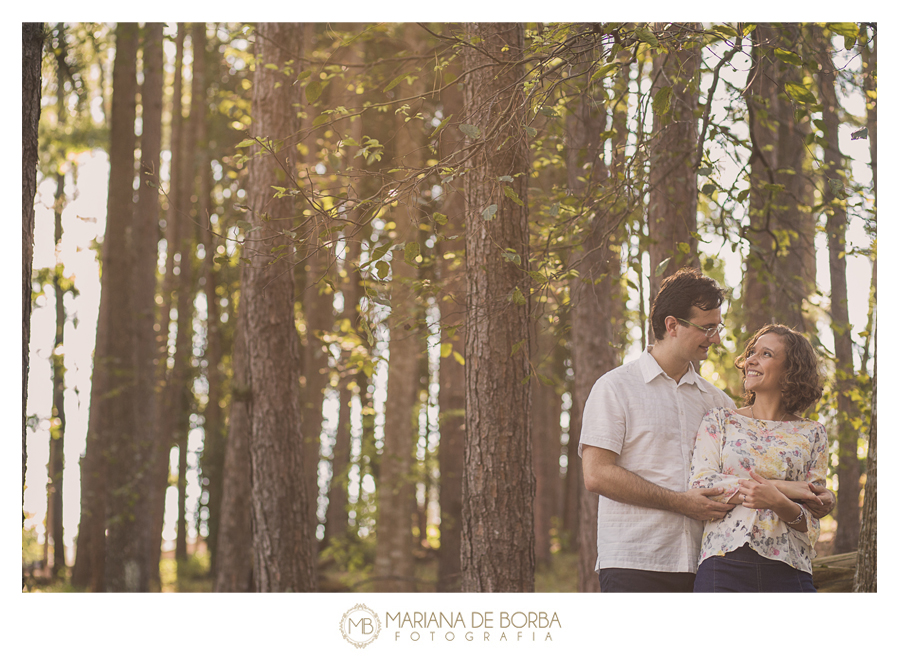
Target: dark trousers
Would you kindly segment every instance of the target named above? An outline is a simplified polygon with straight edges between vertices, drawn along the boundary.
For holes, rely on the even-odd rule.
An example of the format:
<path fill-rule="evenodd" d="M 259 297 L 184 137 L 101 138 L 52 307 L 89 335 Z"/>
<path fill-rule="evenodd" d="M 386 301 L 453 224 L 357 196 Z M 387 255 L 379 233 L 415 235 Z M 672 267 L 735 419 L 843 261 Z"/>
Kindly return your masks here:
<path fill-rule="evenodd" d="M 661 572 L 621 568 L 607 568 L 599 570 L 600 592 L 629 592 L 652 593 L 677 592 L 693 592 L 694 578 L 694 573 L 678 572 Z"/>
<path fill-rule="evenodd" d="M 694 592 L 816 592 L 811 574 L 794 568 L 783 562 L 766 558 L 761 556 L 746 544 L 722 556 L 714 556 L 706 559 L 700 564 L 694 586 Z"/>

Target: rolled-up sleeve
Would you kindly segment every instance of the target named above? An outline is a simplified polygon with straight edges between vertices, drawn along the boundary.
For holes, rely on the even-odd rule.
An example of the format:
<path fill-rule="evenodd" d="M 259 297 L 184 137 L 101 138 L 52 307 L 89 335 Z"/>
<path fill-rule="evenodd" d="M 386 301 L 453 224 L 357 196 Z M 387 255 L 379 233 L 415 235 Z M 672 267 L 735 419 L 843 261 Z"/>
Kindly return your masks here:
<path fill-rule="evenodd" d="M 739 482 L 741 478 L 736 474 L 724 472 L 722 454 L 724 431 L 724 414 L 721 408 L 708 410 L 702 420 L 697 435 L 692 457 L 689 488 L 701 488 L 724 487 L 725 493 L 710 498 L 719 502 L 727 502 L 739 489 Z"/>

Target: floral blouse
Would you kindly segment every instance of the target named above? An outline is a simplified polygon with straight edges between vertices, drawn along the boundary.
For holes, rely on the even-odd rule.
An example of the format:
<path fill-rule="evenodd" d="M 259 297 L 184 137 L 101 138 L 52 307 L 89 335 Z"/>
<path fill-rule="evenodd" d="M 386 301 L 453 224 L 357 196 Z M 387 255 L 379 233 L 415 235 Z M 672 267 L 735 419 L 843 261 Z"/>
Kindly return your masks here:
<path fill-rule="evenodd" d="M 820 423 L 808 420 L 778 422 L 744 417 L 732 409 L 716 408 L 707 412 L 700 425 L 692 458 L 689 487 L 695 488 L 725 487 L 724 493 L 711 499 L 726 503 L 739 489 L 739 480 L 749 478 L 750 469 L 765 479 L 803 481 L 824 485 L 827 465 L 827 432 Z M 811 559 L 815 556 L 814 546 L 820 532 L 819 521 L 806 512 L 808 530 L 803 532 L 792 529 L 770 509 L 752 509 L 737 505 L 722 520 L 706 522 L 701 543 L 700 564 L 708 557 L 724 555 L 746 543 L 761 556 L 784 562 L 797 569 L 812 573 Z"/>

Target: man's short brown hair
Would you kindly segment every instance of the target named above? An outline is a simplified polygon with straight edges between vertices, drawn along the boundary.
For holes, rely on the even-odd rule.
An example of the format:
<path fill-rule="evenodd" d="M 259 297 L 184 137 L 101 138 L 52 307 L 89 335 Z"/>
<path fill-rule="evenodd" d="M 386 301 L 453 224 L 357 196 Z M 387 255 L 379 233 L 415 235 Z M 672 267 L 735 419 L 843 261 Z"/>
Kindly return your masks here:
<path fill-rule="evenodd" d="M 651 307 L 651 326 L 657 342 L 662 340 L 666 337 L 665 318 L 671 316 L 685 320 L 690 320 L 693 306 L 705 311 L 720 308 L 725 298 L 725 291 L 715 280 L 702 274 L 698 269 L 687 267 L 664 279 Z"/>

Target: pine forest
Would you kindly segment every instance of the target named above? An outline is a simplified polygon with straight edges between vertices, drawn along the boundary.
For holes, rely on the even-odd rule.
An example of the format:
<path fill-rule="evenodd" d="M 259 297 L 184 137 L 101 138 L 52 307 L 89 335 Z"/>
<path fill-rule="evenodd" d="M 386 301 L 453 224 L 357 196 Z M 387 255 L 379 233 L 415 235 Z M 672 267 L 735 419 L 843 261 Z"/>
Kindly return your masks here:
<path fill-rule="evenodd" d="M 586 490 L 577 449 L 585 400 L 595 380 L 652 344 L 648 315 L 661 280 L 685 266 L 698 268 L 727 288 L 722 342 L 700 366 L 701 375 L 738 401 L 743 387 L 734 361 L 748 338 L 768 322 L 789 325 L 811 340 L 824 367 L 824 396 L 806 415 L 823 423 L 830 434 L 828 484 L 838 503 L 823 521 L 816 563 L 839 560 L 845 574 L 840 591 L 876 591 L 876 298 L 877 28 L 869 23 L 22 23 L 23 219 L 22 590 L 53 592 L 596 592 L 597 495 Z"/>

